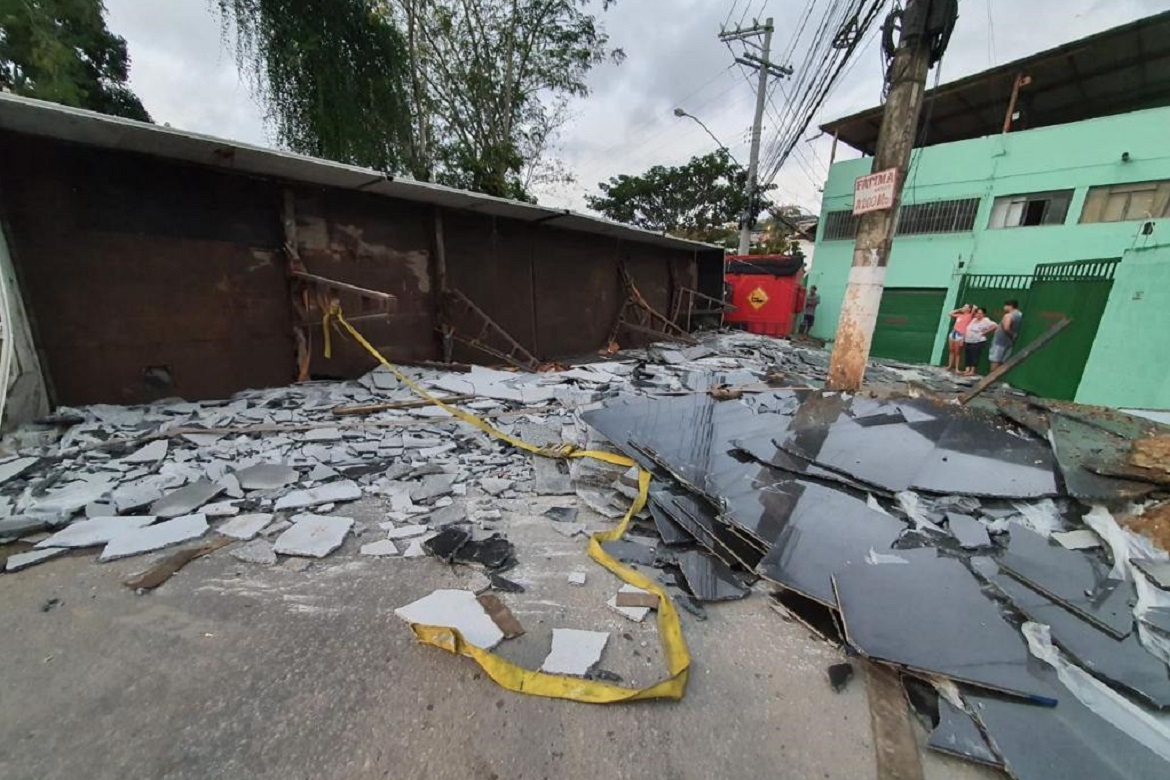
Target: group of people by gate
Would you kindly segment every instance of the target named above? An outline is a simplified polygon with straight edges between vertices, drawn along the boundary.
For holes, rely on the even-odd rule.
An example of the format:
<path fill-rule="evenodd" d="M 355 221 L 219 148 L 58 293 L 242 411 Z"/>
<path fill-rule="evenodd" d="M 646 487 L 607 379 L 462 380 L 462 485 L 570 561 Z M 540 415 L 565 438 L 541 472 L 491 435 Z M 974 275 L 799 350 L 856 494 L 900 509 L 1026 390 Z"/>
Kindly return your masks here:
<path fill-rule="evenodd" d="M 950 313 L 953 323 L 948 336 L 948 370 L 968 376 L 975 374 L 990 338 L 991 343 L 990 352 L 988 356 L 991 370 L 995 370 L 1010 358 L 1019 335 L 1023 315 L 1015 298 L 1004 301 L 1002 318 L 998 321 L 992 320 L 983 307 L 970 303 L 964 304 Z"/>

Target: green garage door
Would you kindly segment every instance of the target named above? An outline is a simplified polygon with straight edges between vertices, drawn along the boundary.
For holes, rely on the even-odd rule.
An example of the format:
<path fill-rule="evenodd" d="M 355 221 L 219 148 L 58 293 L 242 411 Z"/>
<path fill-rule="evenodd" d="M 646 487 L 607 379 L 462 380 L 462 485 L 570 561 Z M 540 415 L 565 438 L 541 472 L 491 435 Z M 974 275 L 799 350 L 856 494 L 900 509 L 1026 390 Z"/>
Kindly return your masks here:
<path fill-rule="evenodd" d="M 886 288 L 883 294 L 871 347 L 871 356 L 892 359 L 910 363 L 930 363 L 946 295 L 946 289 L 922 288 Z"/>

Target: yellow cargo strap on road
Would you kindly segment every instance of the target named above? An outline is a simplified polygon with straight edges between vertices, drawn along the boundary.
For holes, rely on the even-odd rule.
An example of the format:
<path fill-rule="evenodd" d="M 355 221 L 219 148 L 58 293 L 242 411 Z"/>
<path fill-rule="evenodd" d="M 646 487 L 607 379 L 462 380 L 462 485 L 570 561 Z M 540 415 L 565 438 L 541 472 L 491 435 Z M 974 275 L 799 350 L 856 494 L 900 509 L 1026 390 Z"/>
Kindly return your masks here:
<path fill-rule="evenodd" d="M 496 654 L 468 643 L 456 629 L 411 623 L 412 631 L 420 641 L 475 660 L 496 683 L 514 692 L 591 703 L 612 703 L 660 698 L 681 699 L 685 693 L 690 661 L 678 614 L 664 589 L 655 581 L 627 567 L 604 551 L 600 543 L 620 539 L 626 532 L 634 516 L 646 505 L 650 473 L 638 466 L 638 494 L 619 524 L 612 530 L 592 534 L 588 548 L 589 556 L 627 583 L 656 594 L 658 598 L 658 630 L 669 677 L 645 688 L 632 689 L 603 682 L 551 674 L 519 667 Z M 338 326 L 415 393 L 459 419 L 498 439 L 538 456 L 554 458 L 591 458 L 620 466 L 637 466 L 631 458 L 605 451 L 580 449 L 570 445 L 539 447 L 503 432 L 473 414 L 449 405 L 429 393 L 384 357 L 346 319 L 335 302 L 323 318 L 325 358 L 331 356 L 330 326 Z"/>

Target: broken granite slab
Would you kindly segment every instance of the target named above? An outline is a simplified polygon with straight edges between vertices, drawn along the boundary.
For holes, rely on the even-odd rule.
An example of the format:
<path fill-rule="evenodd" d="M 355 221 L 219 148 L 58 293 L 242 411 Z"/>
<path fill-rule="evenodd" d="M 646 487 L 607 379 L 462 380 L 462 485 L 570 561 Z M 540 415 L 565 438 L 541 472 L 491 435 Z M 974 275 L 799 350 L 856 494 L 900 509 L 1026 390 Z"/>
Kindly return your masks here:
<path fill-rule="evenodd" d="M 977 519 L 969 515 L 946 512 L 947 524 L 951 534 L 955 537 L 961 547 L 965 549 L 975 549 L 990 546 L 991 541 L 985 526 Z"/>
<path fill-rule="evenodd" d="M 262 539 L 257 539 L 229 551 L 229 554 L 238 560 L 249 563 L 264 565 L 274 565 L 278 560 L 272 544 Z"/>
<path fill-rule="evenodd" d="M 309 442 L 338 441 L 343 437 L 341 432 L 337 427 L 312 428 L 303 434 L 303 440 Z"/>
<path fill-rule="evenodd" d="M 625 607 L 617 605 L 617 596 L 616 594 L 606 602 L 607 606 L 620 615 L 634 622 L 641 623 L 651 610 L 645 607 Z"/>
<path fill-rule="evenodd" d="M 42 516 L 17 516 L 0 518 L 0 537 L 7 538 L 15 538 L 42 531 L 51 526 L 50 518 Z"/>
<path fill-rule="evenodd" d="M 573 629 L 553 629 L 551 648 L 549 653 L 541 665 L 540 670 L 547 673 L 584 677 L 600 660 L 609 637 L 609 632 L 598 632 Z"/>
<path fill-rule="evenodd" d="M 426 556 L 427 552 L 423 545 L 423 539 L 416 538 L 411 540 L 405 551 L 401 554 L 403 558 L 417 558 Z"/>
<path fill-rule="evenodd" d="M 417 537 L 427 533 L 431 530 L 427 525 L 409 525 L 397 527 L 391 522 L 379 523 L 379 526 L 387 532 L 385 538 L 393 540 Z"/>
<path fill-rule="evenodd" d="M 16 458 L 0 463 L 0 485 L 18 476 L 24 472 L 39 460 L 38 458 L 25 457 L 23 458 Z"/>
<path fill-rule="evenodd" d="M 292 526 L 281 534 L 275 541 L 275 551 L 280 554 L 320 558 L 325 557 L 340 547 L 354 523 L 353 518 L 315 515 L 311 514 L 300 514 L 292 517 Z"/>
<path fill-rule="evenodd" d="M 289 484 L 299 479 L 299 471 L 287 465 L 275 463 L 262 463 L 234 472 L 241 488 L 245 490 L 273 490 Z M 331 474 L 335 474 L 332 469 L 328 469 Z"/>
<path fill-rule="evenodd" d="M 113 517 L 95 517 L 73 523 L 36 545 L 36 549 L 55 548 L 80 548 L 106 544 L 116 536 L 134 529 L 147 526 L 159 518 L 152 516 L 115 516 Z"/>
<path fill-rule="evenodd" d="M 223 491 L 222 487 L 206 479 L 201 479 L 172 492 L 157 500 L 151 505 L 150 513 L 163 518 L 173 518 L 186 515 L 205 504 Z"/>
<path fill-rule="evenodd" d="M 374 542 L 362 545 L 360 549 L 361 554 L 378 557 L 395 556 L 399 555 L 399 550 L 393 541 L 388 539 L 384 539 Z"/>
<path fill-rule="evenodd" d="M 193 514 L 161 522 L 155 525 L 141 527 L 119 533 L 111 539 L 99 557 L 99 561 L 103 562 L 153 551 L 175 544 L 202 536 L 209 528 L 205 515 Z"/>
<path fill-rule="evenodd" d="M 166 457 L 168 450 L 168 441 L 164 439 L 159 439 L 147 444 L 134 452 L 127 455 L 120 460 L 124 463 L 146 463 L 153 464 L 158 462 Z"/>
<path fill-rule="evenodd" d="M 269 513 L 252 513 L 239 515 L 217 527 L 216 532 L 222 535 L 237 539 L 246 541 L 255 537 L 272 522 L 274 515 Z"/>
<path fill-rule="evenodd" d="M 233 501 L 222 501 L 204 505 L 201 509 L 201 513 L 210 518 L 232 517 L 239 514 L 240 510 Z"/>
<path fill-rule="evenodd" d="M 510 489 L 515 484 L 513 480 L 499 478 L 489 477 L 480 480 L 480 487 L 491 496 L 498 496 Z"/>
<path fill-rule="evenodd" d="M 456 476 L 452 474 L 441 473 L 428 475 L 416 486 L 410 490 L 410 499 L 415 502 L 431 500 L 451 493 L 455 482 Z"/>
<path fill-rule="evenodd" d="M 504 634 L 488 614 L 474 593 L 466 590 L 440 589 L 416 601 L 396 609 L 395 614 L 408 623 L 457 629 L 468 643 L 483 649 L 491 649 L 504 639 Z"/>
<path fill-rule="evenodd" d="M 350 479 L 327 483 L 311 489 L 293 491 L 277 500 L 274 507 L 276 511 L 307 508 L 323 504 L 355 500 L 361 498 L 362 492 L 359 486 Z"/>
<path fill-rule="evenodd" d="M 49 559 L 66 552 L 66 548 L 59 547 L 57 548 L 36 549 L 27 552 L 10 555 L 5 562 L 5 572 L 14 572 Z"/>

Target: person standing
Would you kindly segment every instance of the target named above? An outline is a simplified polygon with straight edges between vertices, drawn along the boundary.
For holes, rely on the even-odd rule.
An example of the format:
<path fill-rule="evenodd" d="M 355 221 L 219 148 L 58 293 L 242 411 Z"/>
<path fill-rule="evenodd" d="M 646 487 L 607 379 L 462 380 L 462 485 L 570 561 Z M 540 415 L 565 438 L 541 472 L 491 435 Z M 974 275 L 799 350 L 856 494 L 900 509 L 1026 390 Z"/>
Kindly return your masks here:
<path fill-rule="evenodd" d="M 981 358 L 987 340 L 987 336 L 997 329 L 997 324 L 986 316 L 985 310 L 981 307 L 975 307 L 973 319 L 969 322 L 964 338 L 964 356 L 966 364 L 964 375 L 972 377 Z"/>
<path fill-rule="evenodd" d="M 952 328 L 948 335 L 948 357 L 947 370 L 958 374 L 962 369 L 962 358 L 964 339 L 967 328 L 973 317 L 973 306 L 968 303 L 953 311 L 949 315 L 954 321 Z"/>
<path fill-rule="evenodd" d="M 808 334 L 811 330 L 815 321 L 815 317 L 816 309 L 820 302 L 820 298 L 817 290 L 817 286 L 813 285 L 806 297 L 802 321 L 799 328 L 799 333 L 804 334 Z"/>
<path fill-rule="evenodd" d="M 1013 352 L 1015 343 L 1018 337 L 1023 315 L 1019 308 L 1018 299 L 1008 299 L 1004 304 L 1004 314 L 994 335 L 989 354 L 990 367 L 992 371 L 997 369 L 1010 358 Z"/>

